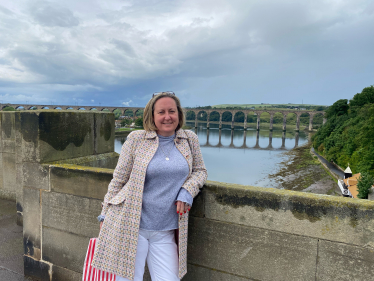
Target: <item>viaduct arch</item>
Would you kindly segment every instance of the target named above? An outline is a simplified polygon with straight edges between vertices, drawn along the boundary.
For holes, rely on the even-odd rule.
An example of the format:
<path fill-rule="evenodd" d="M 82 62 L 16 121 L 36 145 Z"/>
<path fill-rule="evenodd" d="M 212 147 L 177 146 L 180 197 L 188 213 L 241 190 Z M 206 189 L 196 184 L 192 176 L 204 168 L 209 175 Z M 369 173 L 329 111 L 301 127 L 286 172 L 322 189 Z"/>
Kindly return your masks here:
<path fill-rule="evenodd" d="M 286 129 L 287 115 L 291 113 L 296 114 L 296 131 L 300 131 L 300 118 L 301 114 L 305 113 L 309 114 L 309 131 L 312 131 L 313 127 L 313 117 L 317 114 L 321 114 L 325 116 L 325 112 L 321 112 L 302 110 L 295 111 L 267 110 L 239 109 L 218 109 L 184 108 L 185 115 L 189 110 L 195 113 L 195 128 L 197 127 L 198 117 L 198 113 L 207 113 L 207 127 L 209 130 L 210 122 L 209 118 L 212 112 L 217 112 L 219 115 L 219 129 L 222 129 L 222 117 L 225 112 L 229 112 L 232 116 L 231 125 L 231 129 L 234 130 L 234 122 L 235 114 L 241 112 L 246 116 L 253 111 L 257 117 L 257 122 L 256 129 L 260 130 L 260 115 L 265 112 L 270 115 L 270 122 L 269 129 L 273 131 L 273 118 L 276 113 L 281 113 L 283 116 L 283 124 L 282 128 L 284 132 Z M 2 110 L 6 107 L 10 106 L 18 110 L 23 108 L 24 110 L 37 109 L 74 110 L 95 110 L 100 111 L 107 110 L 111 112 L 117 109 L 121 111 L 122 115 L 129 111 L 133 114 L 132 120 L 136 120 L 136 113 L 140 110 L 144 110 L 144 107 L 116 107 L 100 106 L 56 105 L 23 104 L 8 104 L 0 104 L 0 109 Z M 247 130 L 247 118 L 244 118 L 244 130 Z M 324 116 L 323 120 L 323 125 L 328 120 Z"/>

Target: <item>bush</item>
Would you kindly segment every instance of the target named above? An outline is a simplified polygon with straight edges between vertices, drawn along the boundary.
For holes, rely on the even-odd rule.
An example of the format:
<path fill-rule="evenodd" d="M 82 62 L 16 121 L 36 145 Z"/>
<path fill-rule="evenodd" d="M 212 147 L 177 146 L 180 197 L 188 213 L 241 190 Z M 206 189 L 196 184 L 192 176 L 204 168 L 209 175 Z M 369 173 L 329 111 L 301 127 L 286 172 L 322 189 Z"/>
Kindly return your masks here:
<path fill-rule="evenodd" d="M 358 180 L 357 188 L 358 194 L 358 198 L 362 199 L 366 199 L 368 198 L 368 194 L 371 192 L 371 188 L 374 183 L 374 177 L 368 173 L 367 172 L 363 172 Z"/>
<path fill-rule="evenodd" d="M 143 118 L 141 117 L 142 118 L 137 118 L 135 121 L 135 126 L 143 128 Z"/>

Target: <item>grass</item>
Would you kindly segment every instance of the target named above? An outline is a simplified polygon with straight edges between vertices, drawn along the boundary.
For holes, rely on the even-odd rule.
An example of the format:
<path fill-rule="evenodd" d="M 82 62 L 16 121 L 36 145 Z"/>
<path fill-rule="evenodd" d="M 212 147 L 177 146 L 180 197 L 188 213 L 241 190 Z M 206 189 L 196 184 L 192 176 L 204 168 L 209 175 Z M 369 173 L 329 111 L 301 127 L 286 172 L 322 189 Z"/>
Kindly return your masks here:
<path fill-rule="evenodd" d="M 221 108 L 232 107 L 249 108 L 253 107 L 256 109 L 278 110 L 289 110 L 291 109 L 283 108 L 272 108 L 272 106 L 295 106 L 299 107 L 316 106 L 325 106 L 323 105 L 303 104 L 221 104 L 219 105 L 215 105 L 211 107 L 216 108 Z M 312 111 L 315 109 L 311 109 Z"/>

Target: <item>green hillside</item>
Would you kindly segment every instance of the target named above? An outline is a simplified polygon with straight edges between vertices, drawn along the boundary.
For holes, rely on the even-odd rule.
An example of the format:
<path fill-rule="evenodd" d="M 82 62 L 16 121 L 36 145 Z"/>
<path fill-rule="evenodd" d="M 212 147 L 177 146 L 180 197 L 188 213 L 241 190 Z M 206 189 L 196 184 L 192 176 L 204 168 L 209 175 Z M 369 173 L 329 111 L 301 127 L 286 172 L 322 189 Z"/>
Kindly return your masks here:
<path fill-rule="evenodd" d="M 374 85 L 363 89 L 361 93 L 357 93 L 350 101 L 343 99 L 336 101 L 326 112 L 328 121 L 319 129 L 312 139 L 314 148 L 328 160 L 336 162 L 339 166 L 344 167 L 350 166 L 353 173 L 361 172 L 363 175 L 374 176 Z"/>

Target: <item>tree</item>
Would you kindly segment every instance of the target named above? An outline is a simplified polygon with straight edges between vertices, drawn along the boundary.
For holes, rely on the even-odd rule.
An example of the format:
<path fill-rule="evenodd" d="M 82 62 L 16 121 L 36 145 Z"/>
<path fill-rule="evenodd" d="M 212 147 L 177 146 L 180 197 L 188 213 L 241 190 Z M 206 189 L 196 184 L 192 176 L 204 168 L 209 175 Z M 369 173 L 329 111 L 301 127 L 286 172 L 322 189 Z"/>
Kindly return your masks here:
<path fill-rule="evenodd" d="M 357 186 L 358 194 L 358 198 L 362 199 L 366 199 L 368 198 L 368 194 L 371 192 L 371 188 L 374 183 L 374 177 L 368 173 L 366 172 L 362 172 L 358 180 Z"/>
<path fill-rule="evenodd" d="M 135 121 L 135 126 L 140 127 L 144 128 L 143 127 L 143 119 L 141 116 L 139 119 L 138 117 Z"/>
<path fill-rule="evenodd" d="M 346 114 L 347 114 L 349 108 L 348 101 L 347 99 L 341 99 L 337 101 L 334 104 L 328 108 L 326 112 L 327 118 L 330 118 L 334 116 L 340 116 Z"/>
<path fill-rule="evenodd" d="M 3 108 L 3 111 L 16 111 L 13 107 L 9 106 L 5 106 L 7 107 Z"/>
<path fill-rule="evenodd" d="M 361 93 L 357 93 L 350 101 L 350 105 L 351 107 L 355 107 L 357 106 L 361 107 L 366 104 L 370 103 L 374 103 L 374 86 L 372 85 L 369 87 L 367 87 L 363 89 Z"/>
<path fill-rule="evenodd" d="M 123 119 L 121 122 L 121 126 L 124 126 L 129 125 L 133 122 L 132 121 L 131 119 Z"/>
<path fill-rule="evenodd" d="M 121 113 L 122 113 L 120 109 L 115 109 L 113 112 L 115 116 L 115 120 L 118 120 L 121 115 Z"/>

